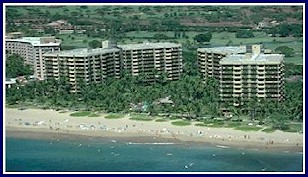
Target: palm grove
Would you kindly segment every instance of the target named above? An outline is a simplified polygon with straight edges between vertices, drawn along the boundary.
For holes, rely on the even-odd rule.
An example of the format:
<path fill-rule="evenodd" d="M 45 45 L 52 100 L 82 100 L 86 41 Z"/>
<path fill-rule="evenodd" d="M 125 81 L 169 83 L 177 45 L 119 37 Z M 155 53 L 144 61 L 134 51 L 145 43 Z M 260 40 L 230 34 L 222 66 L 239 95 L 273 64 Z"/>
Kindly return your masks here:
<path fill-rule="evenodd" d="M 197 71 L 196 54 L 193 52 L 183 52 L 184 66 L 184 71 L 181 78 L 176 81 L 168 82 L 162 77 L 157 79 L 153 84 L 147 84 L 142 81 L 144 76 L 133 77 L 127 74 L 123 73 L 121 79 L 109 78 L 104 83 L 87 85 L 80 83 L 80 93 L 71 93 L 69 84 L 64 80 L 49 80 L 30 82 L 24 86 L 17 84 L 6 90 L 6 105 L 25 104 L 43 108 L 79 110 L 88 110 L 110 112 L 121 112 L 125 113 L 133 111 L 138 112 L 146 112 L 152 115 L 179 116 L 197 120 L 211 119 L 222 116 L 222 107 L 226 107 L 235 115 L 234 117 L 240 120 L 243 116 L 264 123 L 271 123 L 275 129 L 287 129 L 286 124 L 287 121 L 302 121 L 303 117 L 303 99 L 302 81 L 298 81 L 286 82 L 286 98 L 284 102 L 271 101 L 261 100 L 261 102 L 252 99 L 248 104 L 238 108 L 220 103 L 218 88 L 218 82 L 213 79 L 208 79 L 204 84 Z M 14 63 L 22 61 L 18 55 L 9 56 L 6 65 L 6 76 L 13 76 L 17 69 L 28 71 L 28 66 L 22 68 L 23 64 L 19 65 L 13 64 Z M 137 104 L 140 103 L 147 103 L 148 107 L 144 110 L 131 110 L 131 104 Z M 298 67 L 288 64 L 286 76 L 296 73 Z M 158 99 L 169 97 L 173 103 L 159 103 Z M 30 74 L 28 73 L 17 73 L 20 74 Z"/>

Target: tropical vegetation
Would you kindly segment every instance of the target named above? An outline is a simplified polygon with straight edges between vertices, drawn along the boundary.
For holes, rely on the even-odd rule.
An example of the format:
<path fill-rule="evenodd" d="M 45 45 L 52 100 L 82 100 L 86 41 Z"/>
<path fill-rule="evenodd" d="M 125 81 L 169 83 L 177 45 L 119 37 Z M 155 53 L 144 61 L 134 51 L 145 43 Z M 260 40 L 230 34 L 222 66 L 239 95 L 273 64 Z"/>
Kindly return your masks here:
<path fill-rule="evenodd" d="M 6 65 L 5 70 L 6 78 L 14 78 L 20 76 L 29 75 L 33 74 L 33 69 L 28 65 L 24 63 L 24 59 L 19 55 L 15 54 L 11 54 L 13 55 L 8 56 L 5 63 Z"/>
<path fill-rule="evenodd" d="M 11 105 L 23 103 L 44 108 L 62 109 L 67 108 L 71 110 L 86 111 L 101 111 L 111 113 L 145 112 L 153 116 L 158 115 L 173 117 L 202 120 L 201 121 L 223 116 L 222 108 L 226 108 L 231 111 L 234 116 L 232 119 L 239 120 L 245 117 L 251 120 L 257 120 L 260 124 L 269 123 L 273 125 L 276 129 L 287 129 L 286 123 L 290 121 L 303 121 L 303 84 L 300 80 L 285 82 L 285 101 L 251 100 L 248 104 L 241 107 L 235 107 L 220 102 L 218 90 L 218 82 L 214 79 L 207 79 L 205 84 L 195 69 L 194 63 L 186 56 L 185 60 L 186 64 L 183 75 L 179 80 L 170 82 L 164 82 L 158 81 L 149 85 L 141 82 L 142 78 L 134 77 L 124 73 L 120 79 L 110 78 L 103 83 L 92 84 L 88 85 L 82 85 L 79 93 L 71 93 L 69 84 L 64 80 L 49 80 L 30 82 L 25 85 L 14 85 L 10 89 L 6 89 L 6 104 Z M 132 109 L 131 104 L 144 104 L 147 103 L 147 107 L 145 110 L 137 109 Z M 159 103 L 159 99 L 168 97 L 174 103 Z M 138 116 L 133 116 L 134 120 L 139 119 Z M 118 116 L 110 116 L 110 118 L 118 118 Z"/>

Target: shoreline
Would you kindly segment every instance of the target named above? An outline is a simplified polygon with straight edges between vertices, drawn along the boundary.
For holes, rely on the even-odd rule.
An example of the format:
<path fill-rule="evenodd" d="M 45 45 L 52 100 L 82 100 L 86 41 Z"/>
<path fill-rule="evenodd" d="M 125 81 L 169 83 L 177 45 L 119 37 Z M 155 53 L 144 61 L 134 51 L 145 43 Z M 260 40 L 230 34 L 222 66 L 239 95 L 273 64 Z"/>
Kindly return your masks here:
<path fill-rule="evenodd" d="M 89 139 L 98 138 L 109 139 L 110 141 L 114 141 L 128 143 L 153 144 L 175 144 L 190 145 L 195 144 L 221 148 L 227 149 L 229 148 L 233 149 L 254 150 L 272 152 L 300 153 L 302 153 L 302 147 L 295 148 L 288 146 L 270 146 L 266 148 L 262 145 L 257 145 L 253 143 L 242 145 L 224 143 L 212 142 L 190 141 L 185 141 L 168 137 L 158 137 L 149 135 L 127 134 L 123 135 L 115 133 L 109 133 L 102 135 L 95 134 L 88 132 L 83 132 L 73 131 L 69 132 L 59 131 L 51 131 L 43 129 L 20 128 L 16 127 L 7 127 L 6 132 L 7 138 L 12 138 L 10 137 L 17 138 L 28 139 L 49 140 L 47 139 L 54 140 L 73 140 L 77 141 L 81 139 Z"/>
<path fill-rule="evenodd" d="M 137 121 L 131 120 L 127 117 L 116 119 L 105 119 L 104 116 L 100 117 L 72 117 L 68 115 L 72 112 L 62 113 L 52 110 L 29 109 L 25 110 L 21 110 L 5 108 L 5 129 L 6 137 L 35 138 L 51 138 L 54 136 L 61 138 L 79 138 L 83 137 L 92 138 L 113 138 L 126 142 L 149 143 L 166 143 L 191 144 L 196 143 L 225 148 L 226 147 L 244 149 L 255 149 L 268 151 L 289 152 L 303 152 L 303 134 L 277 131 L 271 133 L 267 133 L 259 131 L 250 131 L 250 132 L 235 130 L 228 128 L 219 128 L 199 127 L 192 125 L 182 127 L 173 125 L 169 122 L 157 122 Z"/>

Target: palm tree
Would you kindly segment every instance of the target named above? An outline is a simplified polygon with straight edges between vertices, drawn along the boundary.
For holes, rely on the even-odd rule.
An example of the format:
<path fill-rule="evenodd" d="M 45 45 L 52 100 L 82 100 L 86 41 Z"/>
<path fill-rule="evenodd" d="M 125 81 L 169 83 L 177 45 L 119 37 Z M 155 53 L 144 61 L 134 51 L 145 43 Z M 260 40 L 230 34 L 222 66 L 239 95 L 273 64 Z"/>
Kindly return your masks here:
<path fill-rule="evenodd" d="M 248 101 L 247 108 L 248 106 L 249 115 L 251 120 L 254 120 L 256 116 L 256 110 L 258 106 L 258 103 L 257 98 L 252 98 Z"/>
<path fill-rule="evenodd" d="M 239 108 L 236 108 L 235 106 L 231 106 L 227 109 L 239 118 L 237 119 L 240 119 L 240 113 Z"/>

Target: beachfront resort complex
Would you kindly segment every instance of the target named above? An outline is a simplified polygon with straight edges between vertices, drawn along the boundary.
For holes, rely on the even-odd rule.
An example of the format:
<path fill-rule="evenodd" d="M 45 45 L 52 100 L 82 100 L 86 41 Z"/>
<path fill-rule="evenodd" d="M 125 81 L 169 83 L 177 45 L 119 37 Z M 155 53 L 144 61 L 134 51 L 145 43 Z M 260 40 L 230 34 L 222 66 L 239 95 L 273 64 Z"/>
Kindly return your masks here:
<path fill-rule="evenodd" d="M 228 47 L 206 48 L 198 48 L 198 60 L 199 70 L 202 75 L 204 80 L 211 77 L 219 80 L 220 101 L 227 103 L 231 103 L 235 106 L 243 105 L 251 99 L 268 99 L 282 101 L 284 98 L 284 55 L 278 54 L 269 54 L 270 51 L 264 51 L 260 45 L 254 45 L 250 46 Z"/>
<path fill-rule="evenodd" d="M 61 43 L 61 41 L 52 37 L 43 37 L 39 38 L 31 37 L 25 37 L 14 39 L 6 39 L 6 50 L 8 54 L 17 53 L 24 57 L 26 63 L 33 66 L 36 76 L 42 79 L 58 79 L 63 78 L 70 83 L 72 92 L 78 92 L 78 83 L 82 82 L 86 84 L 93 83 L 101 83 L 108 77 L 120 78 L 122 72 L 128 73 L 132 76 L 142 76 L 143 82 L 152 82 L 156 79 L 165 75 L 167 80 L 171 81 L 179 79 L 183 70 L 181 44 L 165 42 L 151 43 L 147 42 L 135 44 L 116 45 L 118 43 L 111 41 L 103 41 L 101 47 L 93 49 L 86 48 L 82 48 L 60 51 L 59 47 Z M 270 99 L 280 101 L 284 99 L 284 56 L 280 54 L 271 54 L 271 51 L 263 49 L 261 45 L 250 45 L 246 46 L 234 46 L 207 48 L 197 48 L 199 71 L 205 82 L 207 78 L 214 78 L 219 80 L 220 101 L 233 104 L 235 107 L 246 103 L 251 99 Z"/>

